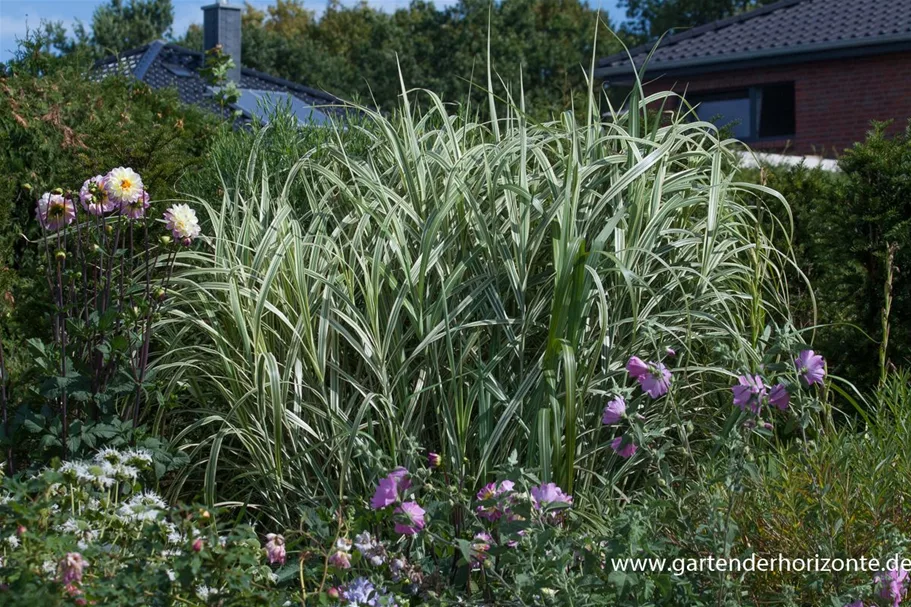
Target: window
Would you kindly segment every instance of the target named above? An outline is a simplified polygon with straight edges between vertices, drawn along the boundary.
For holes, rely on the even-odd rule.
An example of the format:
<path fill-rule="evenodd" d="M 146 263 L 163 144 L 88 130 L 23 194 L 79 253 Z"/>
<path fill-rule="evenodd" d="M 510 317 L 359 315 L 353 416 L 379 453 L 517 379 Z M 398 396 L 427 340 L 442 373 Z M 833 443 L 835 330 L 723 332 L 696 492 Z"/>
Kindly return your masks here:
<path fill-rule="evenodd" d="M 258 118 L 267 123 L 275 112 L 286 110 L 298 118 L 299 122 L 304 125 L 323 125 L 329 122 L 329 116 L 323 112 L 288 93 L 253 89 L 240 89 L 240 96 L 236 105 L 249 114 Z"/>
<path fill-rule="evenodd" d="M 720 128 L 728 128 L 734 137 L 747 141 L 768 138 L 788 137 L 795 134 L 795 116 L 794 87 L 793 83 L 782 83 L 716 93 L 696 93 L 687 95 L 687 99 L 691 105 L 695 107 L 695 115 L 701 120 L 712 122 Z"/>

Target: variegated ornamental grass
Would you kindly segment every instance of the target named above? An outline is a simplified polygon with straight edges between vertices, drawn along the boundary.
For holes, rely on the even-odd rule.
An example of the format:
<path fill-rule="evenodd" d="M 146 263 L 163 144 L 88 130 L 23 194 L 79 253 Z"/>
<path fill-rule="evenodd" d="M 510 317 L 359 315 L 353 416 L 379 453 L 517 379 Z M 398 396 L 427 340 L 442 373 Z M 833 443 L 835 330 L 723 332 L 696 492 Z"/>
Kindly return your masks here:
<path fill-rule="evenodd" d="M 380 450 L 407 467 L 414 445 L 441 454 L 447 469 L 476 489 L 515 452 L 519 463 L 574 494 L 579 505 L 616 499 L 655 461 L 655 449 L 682 462 L 699 457 L 698 439 L 724 423 L 734 360 L 749 369 L 758 359 L 755 347 L 765 326 L 789 322 L 784 271 L 790 257 L 774 248 L 761 227 L 772 213 L 783 230 L 789 226 L 787 207 L 762 208 L 755 185 L 735 182 L 732 167 L 737 141 L 720 139 L 713 126 L 674 111 L 655 115 L 644 110 L 670 102 L 672 93 L 633 97 L 633 111 L 579 121 L 569 112 L 546 124 L 527 122 L 519 108 L 490 99 L 494 120 L 475 120 L 468 109 L 443 104 L 433 93 L 418 91 L 405 95 L 400 111 L 390 117 L 362 107 L 366 124 L 341 127 L 319 155 L 287 159 L 291 174 L 280 192 L 268 185 L 268 175 L 289 167 L 261 166 L 254 150 L 241 187 L 218 200 L 199 201 L 214 234 L 206 251 L 185 251 L 174 280 L 186 286 L 179 311 L 162 321 L 168 344 L 180 344 L 158 366 L 186 383 L 198 408 L 196 423 L 178 433 L 195 463 L 181 480 L 203 481 L 210 501 L 250 503 L 281 522 L 295 522 L 295 503 L 369 497 L 377 472 L 369 453 Z M 616 386 L 631 385 L 623 368 L 630 356 L 661 357 L 669 345 L 676 350 L 672 391 L 643 412 L 654 433 L 636 458 L 624 461 L 614 455 L 599 419 Z M 345 140 L 353 129 L 370 142 L 366 154 L 346 154 Z M 427 110 L 417 113 L 409 104 L 420 98 Z M 690 420 L 701 430 L 692 435 L 684 428 Z"/>

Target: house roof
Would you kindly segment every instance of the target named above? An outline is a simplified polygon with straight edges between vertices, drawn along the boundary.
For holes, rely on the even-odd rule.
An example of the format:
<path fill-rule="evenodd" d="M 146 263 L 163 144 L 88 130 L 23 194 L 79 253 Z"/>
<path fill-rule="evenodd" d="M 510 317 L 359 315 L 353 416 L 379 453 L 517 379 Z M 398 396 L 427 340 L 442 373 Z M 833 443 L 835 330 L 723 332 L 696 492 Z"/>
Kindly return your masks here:
<path fill-rule="evenodd" d="M 647 72 L 650 76 L 667 75 L 685 75 L 738 68 L 801 62 L 819 59 L 878 54 L 911 49 L 911 0 L 781 0 L 772 4 L 729 18 L 717 21 L 663 38 L 648 63 Z M 635 69 L 640 70 L 655 44 L 647 44 L 600 59 L 595 76 L 607 79 L 630 80 Z"/>
<path fill-rule="evenodd" d="M 99 60 L 95 65 L 95 75 L 102 78 L 116 73 L 134 77 L 155 89 L 174 87 L 183 103 L 198 105 L 217 114 L 223 111 L 215 100 L 213 89 L 198 72 L 204 63 L 204 53 L 158 40 L 147 45 Z M 312 107 L 314 117 L 320 115 L 332 115 L 339 116 L 345 113 L 345 102 L 331 94 L 247 68 L 241 68 L 241 81 L 237 84 L 243 96 L 236 106 L 223 110 L 227 118 L 235 110 L 239 110 L 243 121 L 249 122 L 258 112 L 247 103 L 243 103 L 245 99 L 261 99 L 271 93 L 275 97 L 288 95 L 295 108 Z"/>

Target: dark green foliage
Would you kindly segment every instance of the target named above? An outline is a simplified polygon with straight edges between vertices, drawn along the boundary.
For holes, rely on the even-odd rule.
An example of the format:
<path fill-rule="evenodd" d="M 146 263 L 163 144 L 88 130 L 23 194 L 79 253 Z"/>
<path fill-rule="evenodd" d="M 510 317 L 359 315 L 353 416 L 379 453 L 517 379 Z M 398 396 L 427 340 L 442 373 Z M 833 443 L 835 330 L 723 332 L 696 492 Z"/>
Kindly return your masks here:
<path fill-rule="evenodd" d="M 177 179 L 198 167 L 217 126 L 213 118 L 195 108 L 183 106 L 172 92 L 154 91 L 132 80 L 117 78 L 94 81 L 87 77 L 92 63 L 80 52 L 62 59 L 47 52 L 49 41 L 45 35 L 35 35 L 23 42 L 15 59 L 5 66 L 0 79 L 0 199 L 7 201 L 0 205 L 0 303 L 0 310 L 6 315 L 0 331 L 0 338 L 15 333 L 25 337 L 46 335 L 45 313 L 46 285 L 34 257 L 35 247 L 19 235 L 33 238 L 39 233 L 34 215 L 35 202 L 42 192 L 58 187 L 76 190 L 88 176 L 102 174 L 117 166 L 130 166 L 141 174 L 154 200 L 174 198 Z M 13 358 L 17 351 L 8 343 L 7 354 Z"/>
<path fill-rule="evenodd" d="M 91 43 L 100 54 L 113 54 L 137 47 L 162 37 L 170 32 L 174 14 L 172 0 L 110 0 L 105 4 L 97 7 L 93 15 Z"/>
<path fill-rule="evenodd" d="M 896 245 L 893 267 L 893 297 L 886 363 L 905 368 L 911 361 L 911 283 L 903 269 L 911 267 L 911 137 L 908 130 L 891 138 L 887 133 L 888 124 L 875 123 L 866 140 L 845 151 L 839 162 L 842 173 L 829 173 L 802 167 L 765 169 L 762 176 L 755 172 L 747 178 L 755 181 L 763 179 L 768 186 L 782 193 L 790 204 L 794 217 L 793 245 L 799 266 L 813 286 L 812 294 L 796 271 L 791 273 L 789 282 L 795 305 L 796 319 L 801 326 L 813 325 L 813 296 L 819 313 L 814 323 L 820 325 L 814 343 L 825 355 L 833 372 L 859 384 L 870 386 L 880 377 L 879 347 L 883 337 L 882 321 L 888 265 L 887 261 L 889 245 Z M 785 235 L 781 233 L 777 242 L 785 245 Z"/>

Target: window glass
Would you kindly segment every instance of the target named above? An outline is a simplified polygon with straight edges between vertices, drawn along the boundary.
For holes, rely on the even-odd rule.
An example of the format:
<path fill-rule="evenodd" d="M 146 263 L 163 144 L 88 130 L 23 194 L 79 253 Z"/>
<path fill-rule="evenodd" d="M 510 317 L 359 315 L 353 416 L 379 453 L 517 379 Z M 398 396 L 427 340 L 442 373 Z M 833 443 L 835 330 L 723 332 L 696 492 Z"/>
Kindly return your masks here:
<path fill-rule="evenodd" d="M 793 83 L 779 84 L 762 86 L 758 134 L 760 138 L 767 137 L 783 137 L 795 135 L 795 99 Z"/>
<path fill-rule="evenodd" d="M 690 102 L 696 106 L 695 111 L 700 120 L 711 122 L 720 128 L 727 128 L 734 137 L 741 139 L 751 139 L 751 103 L 749 91 L 742 91 L 738 93 L 722 96 L 690 97 Z"/>
<path fill-rule="evenodd" d="M 328 115 L 288 93 L 251 89 L 240 89 L 240 96 L 237 102 L 238 106 L 250 115 L 256 116 L 264 122 L 268 122 L 272 115 L 279 110 L 288 109 L 304 125 L 322 125 L 329 122 Z"/>

